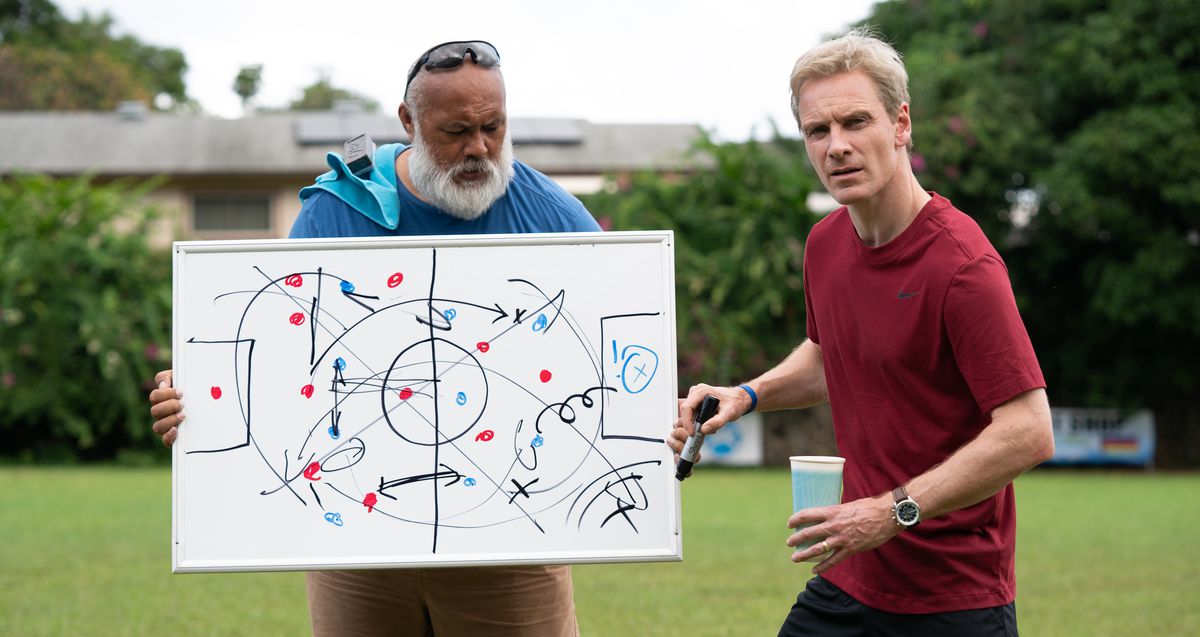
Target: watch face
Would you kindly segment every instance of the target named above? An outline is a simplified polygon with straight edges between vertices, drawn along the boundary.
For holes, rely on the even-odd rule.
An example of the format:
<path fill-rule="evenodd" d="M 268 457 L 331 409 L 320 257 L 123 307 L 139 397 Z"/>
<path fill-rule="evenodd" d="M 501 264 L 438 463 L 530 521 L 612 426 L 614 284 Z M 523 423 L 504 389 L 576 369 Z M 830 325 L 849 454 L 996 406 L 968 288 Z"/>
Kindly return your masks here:
<path fill-rule="evenodd" d="M 913 501 L 902 501 L 896 505 L 896 516 L 900 523 L 906 526 L 910 526 L 917 522 L 919 517 L 919 508 Z"/>

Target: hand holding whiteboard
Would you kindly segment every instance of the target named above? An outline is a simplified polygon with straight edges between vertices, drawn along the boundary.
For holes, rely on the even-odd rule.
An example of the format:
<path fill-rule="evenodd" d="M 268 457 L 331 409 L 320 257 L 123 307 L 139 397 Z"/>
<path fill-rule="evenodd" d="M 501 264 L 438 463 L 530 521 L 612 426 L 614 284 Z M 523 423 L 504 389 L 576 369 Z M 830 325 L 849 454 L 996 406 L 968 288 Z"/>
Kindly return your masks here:
<path fill-rule="evenodd" d="M 188 395 L 188 419 L 173 448 L 174 567 L 176 571 L 354 568 L 486 564 L 518 564 L 681 559 L 679 496 L 670 450 L 663 442 L 674 416 L 676 394 L 672 234 L 660 232 L 235 242 L 175 243 L 174 383 Z"/>

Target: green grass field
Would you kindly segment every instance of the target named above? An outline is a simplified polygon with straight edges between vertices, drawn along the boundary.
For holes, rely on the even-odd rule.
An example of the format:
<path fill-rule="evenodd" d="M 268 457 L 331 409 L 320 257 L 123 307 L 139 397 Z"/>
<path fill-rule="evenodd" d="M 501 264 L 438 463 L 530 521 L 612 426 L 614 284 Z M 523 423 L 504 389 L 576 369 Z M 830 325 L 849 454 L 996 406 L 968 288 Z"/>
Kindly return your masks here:
<path fill-rule="evenodd" d="M 106 468 L 6 468 L 0 475 L 0 635 L 302 635 L 308 632 L 303 576 L 298 573 L 170 575 L 170 470 Z M 1028 636 L 1200 635 L 1200 545 L 1194 533 L 1200 526 L 1200 474 L 1160 474 L 1042 471 L 1019 479 L 1018 610 L 1021 633 Z M 684 563 L 577 565 L 574 579 L 582 634 L 629 637 L 678 634 L 681 622 L 692 635 L 774 635 L 795 596 L 809 576 L 809 567 L 791 564 L 783 542 L 790 499 L 786 470 L 706 470 L 684 484 Z"/>

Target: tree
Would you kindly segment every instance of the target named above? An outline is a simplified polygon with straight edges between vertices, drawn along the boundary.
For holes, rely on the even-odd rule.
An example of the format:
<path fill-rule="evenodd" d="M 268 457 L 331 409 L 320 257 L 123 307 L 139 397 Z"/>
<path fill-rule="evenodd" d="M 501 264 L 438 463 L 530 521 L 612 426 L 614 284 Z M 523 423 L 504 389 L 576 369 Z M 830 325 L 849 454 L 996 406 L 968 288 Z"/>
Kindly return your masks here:
<path fill-rule="evenodd" d="M 337 102 L 348 102 L 356 104 L 365 112 L 378 112 L 379 108 L 378 102 L 368 97 L 332 85 L 331 77 L 325 72 L 321 72 L 316 82 L 302 89 L 302 96 L 289 104 L 288 110 L 297 111 L 332 110 Z"/>
<path fill-rule="evenodd" d="M 183 77 L 187 67 L 183 54 L 175 48 L 160 48 L 145 44 L 131 36 L 114 36 L 112 18 L 106 14 L 94 18 L 85 13 L 79 21 L 73 22 L 64 17 L 55 5 L 47 0 L 0 0 L 0 110 L 109 110 L 122 100 L 137 99 L 157 105 L 161 98 L 173 106 L 188 103 Z"/>
<path fill-rule="evenodd" d="M 111 458 L 124 448 L 139 445 L 152 450 L 145 384 L 170 361 L 171 269 L 167 250 L 148 248 L 146 238 L 155 213 L 137 204 L 154 183 L 133 190 L 119 184 L 95 186 L 86 178 L 58 180 L 43 176 L 17 176 L 0 181 L 0 330 L 4 344 L 0 356 L 0 455 L 25 455 L 28 459 Z"/>
<path fill-rule="evenodd" d="M 772 367 L 800 342 L 806 330 L 802 274 L 804 243 L 813 224 L 820 219 L 807 208 L 807 197 L 814 182 L 801 142 L 776 137 L 772 142 L 716 143 L 704 135 L 694 149 L 695 171 L 679 174 L 638 173 L 609 183 L 613 187 L 585 199 L 590 210 L 615 230 L 674 229 L 679 380 L 681 390 L 698 382 L 739 383 Z"/>
<path fill-rule="evenodd" d="M 919 179 L 974 215 L 1005 256 L 1021 308 L 1047 378 L 1054 405 L 1152 407 L 1159 423 L 1159 464 L 1200 463 L 1200 322 L 1200 135 L 1200 3 L 1183 0 L 1015 0 L 1011 2 L 916 1 L 879 3 L 869 20 L 904 54 L 910 75 Z"/>
<path fill-rule="evenodd" d="M 247 108 L 251 100 L 258 92 L 261 86 L 263 68 L 261 64 L 242 66 L 235 78 L 233 86 L 234 91 L 241 99 L 244 112 Z"/>

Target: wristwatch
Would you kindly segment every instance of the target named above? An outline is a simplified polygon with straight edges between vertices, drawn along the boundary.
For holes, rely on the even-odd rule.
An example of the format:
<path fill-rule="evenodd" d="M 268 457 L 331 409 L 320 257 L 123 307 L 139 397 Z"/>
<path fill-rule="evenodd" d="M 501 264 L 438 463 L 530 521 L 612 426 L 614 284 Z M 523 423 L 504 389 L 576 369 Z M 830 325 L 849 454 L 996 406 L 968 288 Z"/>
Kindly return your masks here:
<path fill-rule="evenodd" d="M 900 486 L 892 491 L 894 500 L 893 511 L 894 518 L 898 525 L 904 528 L 910 528 L 916 526 L 921 521 L 920 508 L 918 504 L 908 495 L 904 486 Z"/>

